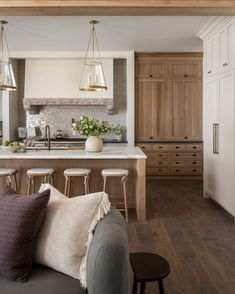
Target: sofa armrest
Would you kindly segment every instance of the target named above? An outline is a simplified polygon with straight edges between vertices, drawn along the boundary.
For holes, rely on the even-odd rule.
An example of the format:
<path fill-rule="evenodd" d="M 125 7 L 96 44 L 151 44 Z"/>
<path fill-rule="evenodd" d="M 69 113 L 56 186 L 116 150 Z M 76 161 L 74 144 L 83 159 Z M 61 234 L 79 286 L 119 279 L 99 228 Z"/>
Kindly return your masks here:
<path fill-rule="evenodd" d="M 89 249 L 87 263 L 87 288 L 89 294 L 128 294 L 129 292 L 128 274 L 129 266 L 128 240 L 127 227 L 124 219 L 116 209 L 111 209 L 111 212 L 100 221 L 97 226 Z"/>

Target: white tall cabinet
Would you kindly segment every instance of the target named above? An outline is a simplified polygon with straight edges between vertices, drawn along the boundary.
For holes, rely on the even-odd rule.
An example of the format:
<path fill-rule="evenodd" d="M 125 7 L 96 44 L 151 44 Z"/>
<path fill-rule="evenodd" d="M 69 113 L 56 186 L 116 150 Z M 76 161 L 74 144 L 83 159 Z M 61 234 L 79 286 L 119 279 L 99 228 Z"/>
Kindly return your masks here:
<path fill-rule="evenodd" d="M 235 217 L 235 17 L 214 17 L 197 35 L 204 41 L 204 96 L 203 100 L 204 110 L 203 124 L 204 152 L 204 193 L 205 197 L 210 197 L 220 204 L 226 210 Z"/>

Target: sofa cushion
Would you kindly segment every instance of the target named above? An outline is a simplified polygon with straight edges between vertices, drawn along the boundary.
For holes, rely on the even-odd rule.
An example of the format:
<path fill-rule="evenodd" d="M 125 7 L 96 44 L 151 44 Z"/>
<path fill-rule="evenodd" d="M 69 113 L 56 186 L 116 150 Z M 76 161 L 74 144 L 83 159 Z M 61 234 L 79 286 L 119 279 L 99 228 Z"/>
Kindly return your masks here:
<path fill-rule="evenodd" d="M 0 276 L 0 293 L 3 294 L 88 294 L 80 285 L 79 281 L 61 273 L 44 266 L 38 265 L 33 265 L 29 281 L 26 283 L 17 283 L 13 281 L 6 280 L 6 279 Z"/>
<path fill-rule="evenodd" d="M 16 192 L 9 187 L 4 187 L 0 192 L 0 274 L 8 279 L 25 282 L 28 278 L 31 268 L 35 250 L 35 244 L 37 236 L 45 215 L 46 209 L 50 194 L 50 190 L 46 190 L 43 192 L 28 196 L 17 195 Z"/>
<path fill-rule="evenodd" d="M 92 238 L 94 229 L 97 223 L 104 215 L 108 213 L 110 209 L 110 205 L 107 194 L 103 192 L 100 192 L 72 198 L 64 198 L 56 200 L 51 200 L 48 205 L 47 214 L 37 242 L 37 246 L 35 260 L 38 263 L 52 268 L 80 280 L 82 285 L 86 288 L 86 263 L 87 251 Z"/>

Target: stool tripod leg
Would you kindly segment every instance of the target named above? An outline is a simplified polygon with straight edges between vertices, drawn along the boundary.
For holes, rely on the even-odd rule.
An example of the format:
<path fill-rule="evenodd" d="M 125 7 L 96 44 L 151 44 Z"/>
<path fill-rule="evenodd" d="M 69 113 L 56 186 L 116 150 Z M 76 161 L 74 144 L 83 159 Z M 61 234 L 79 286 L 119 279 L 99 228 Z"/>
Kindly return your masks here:
<path fill-rule="evenodd" d="M 85 176 L 84 178 L 85 192 L 87 194 L 89 194 L 89 176 Z"/>
<path fill-rule="evenodd" d="M 7 184 L 10 188 L 12 185 L 12 180 L 11 175 L 8 175 L 7 178 Z"/>
<path fill-rule="evenodd" d="M 27 194 L 30 195 L 31 187 L 31 177 L 28 177 L 28 189 Z"/>
<path fill-rule="evenodd" d="M 17 184 L 17 179 L 16 174 L 13 175 L 14 181 L 15 191 L 17 192 L 18 189 Z"/>
<path fill-rule="evenodd" d="M 146 282 L 141 282 L 140 287 L 140 294 L 144 294 L 145 292 L 146 286 Z"/>
<path fill-rule="evenodd" d="M 65 188 L 64 192 L 65 196 L 67 196 L 68 184 L 68 178 L 69 177 L 65 176 Z"/>
<path fill-rule="evenodd" d="M 125 177 L 122 178 L 123 189 L 124 197 L 125 213 L 125 217 L 127 224 L 128 222 L 128 209 L 127 200 L 126 185 L 127 178 Z"/>
<path fill-rule="evenodd" d="M 68 177 L 68 183 L 67 192 L 67 196 L 70 197 L 70 193 L 71 183 L 71 177 Z"/>
<path fill-rule="evenodd" d="M 133 285 L 133 289 L 132 294 L 137 294 L 138 286 L 138 284 L 135 278 L 134 277 Z"/>
<path fill-rule="evenodd" d="M 160 294 L 164 294 L 165 293 L 164 290 L 163 280 L 158 280 L 159 292 Z"/>
<path fill-rule="evenodd" d="M 107 180 L 105 176 L 103 176 L 103 191 L 106 192 L 106 184 Z"/>

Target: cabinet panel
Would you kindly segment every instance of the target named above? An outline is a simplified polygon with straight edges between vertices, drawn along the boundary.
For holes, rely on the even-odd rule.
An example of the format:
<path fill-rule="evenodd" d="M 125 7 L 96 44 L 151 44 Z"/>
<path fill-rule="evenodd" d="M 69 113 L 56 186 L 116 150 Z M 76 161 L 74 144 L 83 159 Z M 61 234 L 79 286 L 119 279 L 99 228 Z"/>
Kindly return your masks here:
<path fill-rule="evenodd" d="M 141 141 L 142 140 L 149 140 L 153 139 L 153 122 L 154 118 L 153 115 L 152 86 L 152 82 L 150 81 L 138 81 L 137 86 L 137 93 L 136 114 L 136 139 Z"/>
<path fill-rule="evenodd" d="M 172 115 L 173 113 L 172 122 L 172 136 L 176 139 L 201 139 L 202 135 L 202 97 L 201 93 L 202 89 L 201 82 L 200 80 L 193 80 L 189 81 L 177 80 L 173 80 L 172 83 Z"/>
<path fill-rule="evenodd" d="M 147 59 L 139 59 L 141 60 L 137 60 L 136 67 L 136 74 L 138 78 L 162 78 L 166 77 L 167 73 L 167 61 L 163 60 Z"/>
<path fill-rule="evenodd" d="M 219 85 L 218 95 L 219 93 L 219 191 L 217 199 L 220 204 L 227 210 L 234 215 L 235 211 L 234 188 L 234 180 L 235 176 L 234 169 L 234 161 L 235 139 L 234 127 L 235 123 L 234 119 L 235 113 L 234 109 L 235 105 L 234 100 L 235 91 L 234 90 L 234 75 L 233 71 L 220 75 L 218 81 Z"/>
<path fill-rule="evenodd" d="M 171 122 L 170 99 L 167 94 L 167 85 L 166 81 L 153 81 L 152 84 L 152 93 L 153 97 L 152 110 L 152 115 L 153 119 L 152 121 L 153 133 L 153 137 L 156 139 L 160 138 L 163 139 L 169 138 L 171 135 Z"/>
<path fill-rule="evenodd" d="M 220 65 L 222 68 L 225 67 L 229 65 L 229 40 L 228 27 L 225 28 L 225 29 L 220 32 Z"/>
<path fill-rule="evenodd" d="M 178 60 L 170 63 L 169 67 L 170 75 L 174 78 L 200 78 L 202 75 L 202 65 L 201 60 Z"/>

